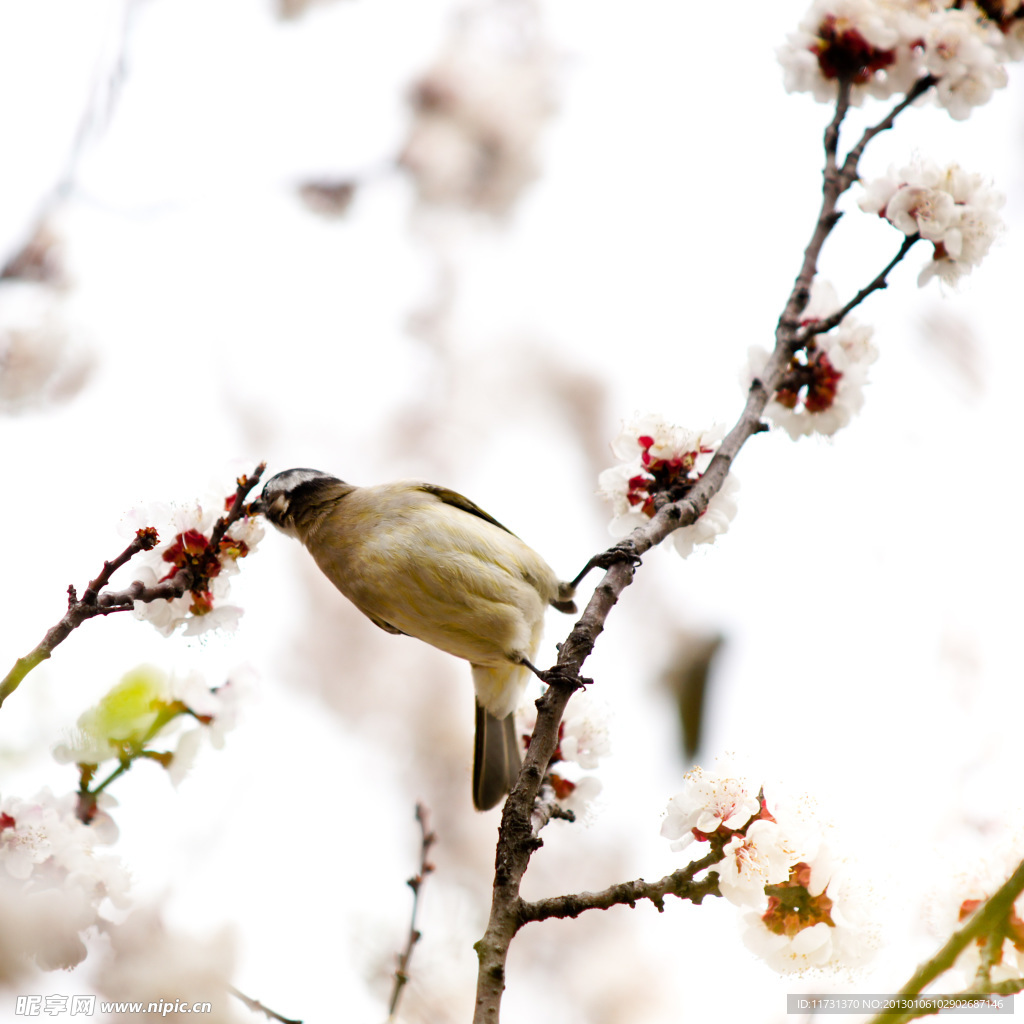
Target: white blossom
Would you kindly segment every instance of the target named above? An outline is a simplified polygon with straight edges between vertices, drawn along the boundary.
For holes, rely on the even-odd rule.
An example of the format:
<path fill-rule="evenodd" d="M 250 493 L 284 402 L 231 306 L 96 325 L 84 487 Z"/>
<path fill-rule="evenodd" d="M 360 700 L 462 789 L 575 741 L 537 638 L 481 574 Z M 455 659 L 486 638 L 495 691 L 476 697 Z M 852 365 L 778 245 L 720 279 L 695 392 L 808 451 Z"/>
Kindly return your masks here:
<path fill-rule="evenodd" d="M 874 950 L 874 934 L 865 923 L 867 902 L 853 886 L 826 840 L 830 826 L 822 822 L 809 798 L 775 800 L 762 794 L 747 777 L 730 772 L 727 764 L 721 773 L 708 773 L 697 767 L 686 776 L 684 790 L 672 798 L 661 831 L 676 851 L 684 849 L 696 839 L 721 850 L 722 857 L 715 866 L 722 895 L 735 905 L 752 909 L 744 918 L 746 944 L 780 972 L 815 966 L 852 966 L 863 961 Z"/>
<path fill-rule="evenodd" d="M 792 907 L 779 903 L 776 895 L 766 909 L 760 908 L 746 912 L 742 920 L 744 944 L 777 972 L 787 974 L 826 969 L 839 970 L 860 967 L 870 960 L 878 945 L 878 937 L 865 912 L 869 902 L 864 892 L 842 872 L 816 872 L 813 865 L 801 864 L 795 866 L 789 883 L 783 882 L 779 890 L 792 898 Z"/>
<path fill-rule="evenodd" d="M 966 9 L 941 9 L 932 13 L 927 20 L 924 36 L 925 69 L 939 79 L 935 89 L 936 100 L 956 120 L 966 119 L 973 108 L 989 101 L 995 89 L 1005 87 L 1008 81 L 1007 73 L 1001 62 L 1003 37 L 997 28 L 980 14 L 972 4 Z"/>
<path fill-rule="evenodd" d="M 0 805 L 0 980 L 18 978 L 33 964 L 46 970 L 72 967 L 86 957 L 85 934 L 108 921 L 101 913 L 108 900 L 116 907 L 126 906 L 129 878 L 117 857 L 98 853 L 96 847 L 113 839 L 106 815 L 101 815 L 93 825 L 85 825 L 75 817 L 76 796 L 72 793 L 58 799 L 48 790 L 43 790 L 31 801 L 8 796 Z"/>
<path fill-rule="evenodd" d="M 669 800 L 665 819 L 661 828 L 661 835 L 673 841 L 672 850 L 681 851 L 694 841 L 693 829 L 709 835 L 721 826 L 731 829 L 743 828 L 761 809 L 757 791 L 748 779 L 738 776 L 711 774 L 697 766 L 685 775 L 683 789 Z"/>
<path fill-rule="evenodd" d="M 202 731 L 215 749 L 223 749 L 225 742 L 226 734 L 236 727 L 243 708 L 252 700 L 256 685 L 256 672 L 245 665 L 232 670 L 225 682 L 212 689 L 201 676 L 195 673 L 172 679 L 172 692 L 196 714 L 211 720 L 201 723 Z"/>
<path fill-rule="evenodd" d="M 956 217 L 956 206 L 951 195 L 944 191 L 909 185 L 899 189 L 886 206 L 885 217 L 898 229 L 908 236 L 918 232 L 922 237 L 934 242 L 941 242 L 953 224 Z"/>
<path fill-rule="evenodd" d="M 865 211 L 879 213 L 906 235 L 918 233 L 934 245 L 933 257 L 919 276 L 919 286 L 934 277 L 952 285 L 982 261 L 1003 225 L 998 212 L 1004 200 L 1002 195 L 990 186 L 982 176 L 965 171 L 955 163 L 943 168 L 931 161 L 918 159 L 897 171 L 891 169 L 887 175 L 867 183 L 859 204 Z"/>
<path fill-rule="evenodd" d="M 759 818 L 749 824 L 743 835 L 735 835 L 725 846 L 723 859 L 715 868 L 720 872 L 719 885 L 723 896 L 738 906 L 762 906 L 765 901 L 765 886 L 788 878 L 792 862 L 792 850 L 786 845 L 783 833 L 777 822 Z"/>
<path fill-rule="evenodd" d="M 202 678 L 194 673 L 182 678 L 188 685 L 172 683 L 172 689 L 194 714 L 202 717 L 195 721 L 194 727 L 184 733 L 178 741 L 168 771 L 172 784 L 178 786 L 189 773 L 204 742 L 208 742 L 215 749 L 223 749 L 227 733 L 236 726 L 242 709 L 250 700 L 253 693 L 255 674 L 250 668 L 240 668 L 232 671 L 227 680 L 216 688 L 210 689 Z"/>
<path fill-rule="evenodd" d="M 588 823 L 595 815 L 595 806 L 603 789 L 603 783 L 596 776 L 586 775 L 579 778 L 572 783 L 572 789 L 567 797 L 560 798 L 558 802 L 563 809 L 572 813 L 579 822 Z"/>
<path fill-rule="evenodd" d="M 990 17 L 972 2 L 955 9 L 945 0 L 817 0 L 778 52 L 788 92 L 809 92 L 820 102 L 835 101 L 840 76 L 851 81 L 850 102 L 856 106 L 867 96 L 883 99 L 906 93 L 926 74 L 934 75 L 938 81 L 928 94 L 956 119 L 965 119 L 973 108 L 988 101 L 995 90 L 1008 84 L 1003 61 L 1024 54 L 1024 30 L 1016 18 L 1017 0 L 1003 4 L 1003 17 Z"/>
<path fill-rule="evenodd" d="M 609 734 L 609 707 L 586 691 L 573 696 L 566 710 L 562 724 L 562 734 L 559 745 L 563 759 L 577 763 L 586 771 L 598 768 L 600 758 L 608 755 L 611 750 Z"/>
<path fill-rule="evenodd" d="M 850 103 L 858 106 L 866 96 L 885 98 L 906 92 L 921 73 L 921 57 L 916 44 L 923 32 L 923 18 L 914 5 L 892 0 L 815 0 L 795 31 L 776 52 L 784 71 L 785 88 L 790 92 L 810 92 L 818 102 L 833 102 L 837 96 L 839 72 L 851 78 Z"/>
<path fill-rule="evenodd" d="M 612 444 L 613 454 L 625 461 L 602 472 L 598 479 L 599 493 L 612 504 L 613 517 L 608 527 L 614 536 L 625 536 L 655 514 L 654 494 L 660 489 L 672 488 L 676 501 L 688 486 L 697 481 L 706 469 L 725 433 L 720 425 L 704 431 L 695 431 L 675 425 L 654 414 L 637 414 L 623 429 Z M 693 524 L 673 531 L 669 536 L 678 553 L 685 558 L 697 545 L 711 543 L 728 528 L 737 511 L 736 496 L 740 485 L 731 474 L 710 501 L 703 515 Z"/>

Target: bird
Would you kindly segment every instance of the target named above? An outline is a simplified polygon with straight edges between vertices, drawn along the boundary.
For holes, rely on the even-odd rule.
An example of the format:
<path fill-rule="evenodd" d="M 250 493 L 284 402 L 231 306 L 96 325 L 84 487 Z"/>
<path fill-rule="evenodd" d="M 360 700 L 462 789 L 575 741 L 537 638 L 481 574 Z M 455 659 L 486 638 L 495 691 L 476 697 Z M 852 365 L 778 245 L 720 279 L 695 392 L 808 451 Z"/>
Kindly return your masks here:
<path fill-rule="evenodd" d="M 510 791 L 522 765 L 514 714 L 528 682 L 540 642 L 547 606 L 573 614 L 575 584 L 562 582 L 540 555 L 472 501 L 446 487 L 410 480 L 360 487 L 318 470 L 293 467 L 268 479 L 249 512 L 262 514 L 282 532 L 300 540 L 329 581 L 377 626 L 391 633 L 409 635 L 471 663 L 475 693 L 475 732 L 472 797 L 477 810 L 491 809 Z"/>

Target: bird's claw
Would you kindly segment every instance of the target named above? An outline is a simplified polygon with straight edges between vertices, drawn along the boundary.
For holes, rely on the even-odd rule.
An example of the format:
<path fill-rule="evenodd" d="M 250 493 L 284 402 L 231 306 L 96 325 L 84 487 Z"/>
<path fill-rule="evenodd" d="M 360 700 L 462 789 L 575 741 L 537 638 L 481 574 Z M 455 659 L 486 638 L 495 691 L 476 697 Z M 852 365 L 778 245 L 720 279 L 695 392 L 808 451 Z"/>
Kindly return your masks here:
<path fill-rule="evenodd" d="M 536 672 L 538 678 L 548 686 L 557 685 L 567 686 L 574 690 L 581 689 L 593 683 L 593 679 L 583 677 L 574 671 L 565 667 L 556 665 L 550 669 Z"/>
<path fill-rule="evenodd" d="M 633 570 L 642 563 L 642 559 L 635 551 L 632 541 L 627 539 L 617 543 L 608 549 L 591 558 L 580 573 L 572 582 L 573 587 L 577 586 L 584 577 L 593 569 L 598 568 L 607 570 L 617 563 L 628 562 Z"/>

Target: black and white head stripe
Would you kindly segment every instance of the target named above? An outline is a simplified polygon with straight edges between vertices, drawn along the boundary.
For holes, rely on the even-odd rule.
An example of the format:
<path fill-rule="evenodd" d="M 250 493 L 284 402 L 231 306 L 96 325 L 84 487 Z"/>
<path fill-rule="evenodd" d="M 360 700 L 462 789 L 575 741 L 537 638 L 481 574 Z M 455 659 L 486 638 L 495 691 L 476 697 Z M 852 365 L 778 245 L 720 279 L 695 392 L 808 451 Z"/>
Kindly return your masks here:
<path fill-rule="evenodd" d="M 328 482 L 339 482 L 337 478 L 321 471 L 305 468 L 293 468 L 278 473 L 266 482 L 262 493 L 265 500 L 271 500 L 280 495 L 292 495 L 301 489 L 312 488 L 320 484 Z"/>
<path fill-rule="evenodd" d="M 308 507 L 318 492 L 324 488 L 343 483 L 338 478 L 317 470 L 302 468 L 293 468 L 277 474 L 266 482 L 260 497 L 254 505 L 254 511 L 261 512 L 274 524 L 284 529 L 292 523 L 294 514 Z"/>

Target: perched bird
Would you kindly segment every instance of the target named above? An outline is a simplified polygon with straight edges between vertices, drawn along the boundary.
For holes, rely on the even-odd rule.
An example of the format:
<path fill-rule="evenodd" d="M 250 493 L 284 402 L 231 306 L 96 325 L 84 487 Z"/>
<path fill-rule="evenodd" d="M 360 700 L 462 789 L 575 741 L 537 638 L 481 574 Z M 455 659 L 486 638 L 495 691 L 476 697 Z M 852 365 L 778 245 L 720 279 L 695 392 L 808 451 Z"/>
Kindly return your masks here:
<path fill-rule="evenodd" d="M 522 541 L 466 497 L 445 488 L 412 480 L 361 488 L 320 471 L 295 468 L 269 478 L 251 510 L 302 542 L 329 580 L 371 620 L 386 631 L 415 637 L 471 663 L 476 695 L 476 732 L 473 777 L 473 802 L 480 811 L 493 807 L 511 788 L 521 765 L 513 712 L 522 698 L 541 636 L 545 609 L 549 604 L 564 612 L 574 612 L 574 585 L 560 582 L 546 562 Z"/>

